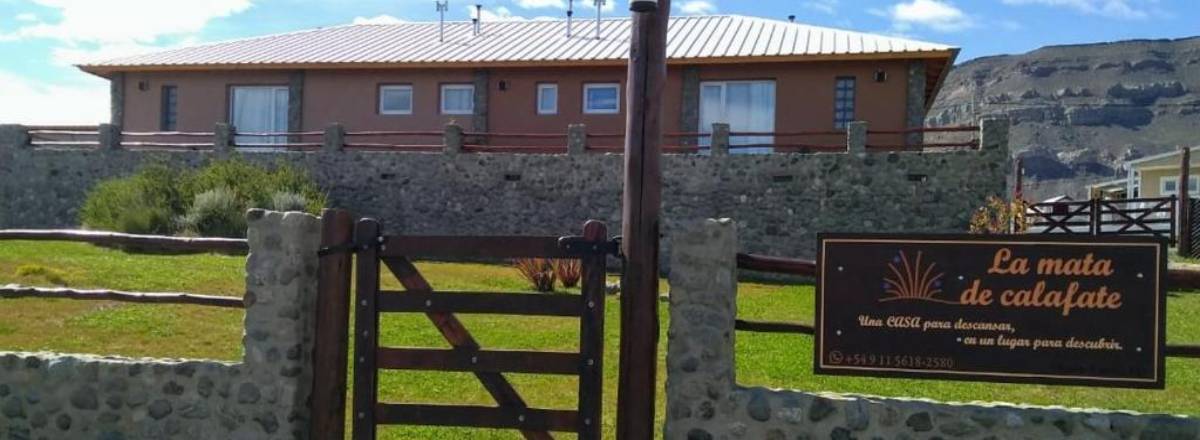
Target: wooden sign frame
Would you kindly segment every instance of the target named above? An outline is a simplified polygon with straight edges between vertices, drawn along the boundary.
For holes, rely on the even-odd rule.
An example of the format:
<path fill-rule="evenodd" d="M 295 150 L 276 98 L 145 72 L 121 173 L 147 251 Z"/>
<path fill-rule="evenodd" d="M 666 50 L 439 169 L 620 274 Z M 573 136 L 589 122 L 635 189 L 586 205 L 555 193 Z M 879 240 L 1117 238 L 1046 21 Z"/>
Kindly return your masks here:
<path fill-rule="evenodd" d="M 1165 239 L 1145 237 L 1084 237 L 1044 235 L 818 234 L 814 372 L 818 374 L 1161 389 L 1165 387 L 1166 286 L 1168 247 Z"/>

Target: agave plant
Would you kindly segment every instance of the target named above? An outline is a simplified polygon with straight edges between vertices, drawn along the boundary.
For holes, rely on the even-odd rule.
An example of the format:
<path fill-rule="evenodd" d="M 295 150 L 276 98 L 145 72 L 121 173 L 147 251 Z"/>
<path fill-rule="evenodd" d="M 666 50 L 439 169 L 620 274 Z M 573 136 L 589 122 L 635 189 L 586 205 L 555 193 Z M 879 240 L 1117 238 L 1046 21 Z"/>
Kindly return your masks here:
<path fill-rule="evenodd" d="M 556 279 L 554 267 L 551 260 L 540 258 L 526 258 L 514 260 L 513 264 L 522 277 L 531 284 L 531 287 L 538 292 L 553 292 Z"/>
<path fill-rule="evenodd" d="M 579 284 L 582 274 L 582 264 L 580 259 L 555 259 L 552 262 L 554 272 L 558 279 L 565 288 L 574 288 Z"/>

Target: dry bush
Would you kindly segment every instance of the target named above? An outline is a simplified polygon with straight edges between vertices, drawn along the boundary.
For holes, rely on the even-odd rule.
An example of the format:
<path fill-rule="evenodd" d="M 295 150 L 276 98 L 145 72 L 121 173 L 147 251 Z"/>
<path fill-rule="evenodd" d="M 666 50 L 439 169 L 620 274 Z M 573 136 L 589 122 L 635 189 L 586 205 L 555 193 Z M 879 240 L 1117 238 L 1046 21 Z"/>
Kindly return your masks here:
<path fill-rule="evenodd" d="M 553 292 L 556 279 L 554 267 L 551 260 L 540 258 L 526 258 L 514 260 L 513 264 L 522 277 L 529 282 L 532 288 L 539 292 Z"/>
<path fill-rule="evenodd" d="M 1010 202 L 998 197 L 990 196 L 984 206 L 976 210 L 970 221 L 970 233 L 975 234 L 1020 234 L 1026 232 L 1029 226 L 1026 214 L 1029 204 L 1023 200 L 1019 199 Z"/>
<path fill-rule="evenodd" d="M 552 262 L 554 272 L 561 283 L 566 288 L 574 288 L 579 284 L 582 274 L 582 264 L 580 259 L 555 259 Z"/>

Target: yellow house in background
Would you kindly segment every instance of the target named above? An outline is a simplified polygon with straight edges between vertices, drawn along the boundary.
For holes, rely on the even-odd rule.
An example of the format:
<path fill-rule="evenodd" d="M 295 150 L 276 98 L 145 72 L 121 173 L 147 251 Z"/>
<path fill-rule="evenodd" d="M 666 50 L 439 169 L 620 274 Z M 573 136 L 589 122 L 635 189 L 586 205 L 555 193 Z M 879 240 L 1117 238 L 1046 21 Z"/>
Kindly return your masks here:
<path fill-rule="evenodd" d="M 1091 196 L 1108 199 L 1149 198 L 1167 197 L 1179 194 L 1180 183 L 1179 179 L 1182 156 L 1181 150 L 1135 159 L 1126 163 L 1127 173 L 1126 178 L 1092 185 L 1089 188 Z M 1188 194 L 1193 198 L 1200 198 L 1200 158 L 1196 158 L 1200 151 L 1200 146 L 1191 147 L 1190 174 L 1188 185 Z"/>

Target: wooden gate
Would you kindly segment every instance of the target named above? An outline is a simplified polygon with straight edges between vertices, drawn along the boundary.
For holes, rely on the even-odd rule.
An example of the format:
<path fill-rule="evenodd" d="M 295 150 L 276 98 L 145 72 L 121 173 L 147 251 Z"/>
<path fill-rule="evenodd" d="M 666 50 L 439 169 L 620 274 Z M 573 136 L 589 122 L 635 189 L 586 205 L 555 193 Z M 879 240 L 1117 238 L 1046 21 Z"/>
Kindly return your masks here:
<path fill-rule="evenodd" d="M 383 236 L 379 222 L 367 218 L 357 224 L 354 241 L 358 244 L 355 340 L 353 391 L 353 438 L 357 440 L 375 439 L 377 425 L 414 425 L 517 429 L 528 439 L 552 439 L 550 432 L 576 432 L 580 439 L 600 439 L 605 278 L 606 257 L 614 248 L 603 222 L 586 222 L 582 237 L 507 237 Z M 413 258 L 458 259 L 570 258 L 582 260 L 581 295 L 553 295 L 518 293 L 438 291 L 427 282 L 413 264 Z M 497 350 L 485 350 L 476 341 L 455 313 L 575 317 L 580 319 L 580 349 L 579 353 Z M 378 373 L 380 369 L 472 372 L 496 402 L 496 406 L 444 405 L 380 402 L 378 395 Z M 578 375 L 578 410 L 530 409 L 502 373 Z M 420 313 L 425 315 L 453 349 L 380 347 L 378 337 L 381 313 Z M 403 291 L 380 291 L 380 265 L 386 266 L 404 287 Z"/>
<path fill-rule="evenodd" d="M 1052 202 L 1031 204 L 1026 213 L 1030 223 L 1028 233 L 1055 233 L 1059 234 L 1155 236 L 1168 238 L 1173 245 L 1177 239 L 1176 228 L 1177 198 L 1172 197 L 1113 200 L 1092 199 L 1088 201 Z"/>

